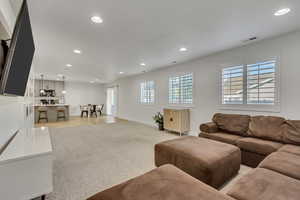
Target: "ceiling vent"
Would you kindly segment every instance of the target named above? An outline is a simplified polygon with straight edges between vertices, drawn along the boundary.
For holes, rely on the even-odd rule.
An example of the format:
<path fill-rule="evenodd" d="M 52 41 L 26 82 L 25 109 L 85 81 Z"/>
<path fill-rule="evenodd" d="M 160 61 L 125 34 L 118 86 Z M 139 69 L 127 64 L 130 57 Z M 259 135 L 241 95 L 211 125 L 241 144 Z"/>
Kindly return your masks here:
<path fill-rule="evenodd" d="M 243 44 L 244 43 L 252 42 L 258 39 L 257 37 L 252 37 L 250 38 L 249 38 L 245 40 L 243 40 Z"/>

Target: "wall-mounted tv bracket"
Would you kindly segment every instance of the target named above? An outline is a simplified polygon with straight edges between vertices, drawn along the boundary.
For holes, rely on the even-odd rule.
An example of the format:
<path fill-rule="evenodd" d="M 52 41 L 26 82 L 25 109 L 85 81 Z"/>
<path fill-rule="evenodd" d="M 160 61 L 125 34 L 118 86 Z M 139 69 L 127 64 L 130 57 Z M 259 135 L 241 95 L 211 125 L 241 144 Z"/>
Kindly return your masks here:
<path fill-rule="evenodd" d="M 2 77 L 2 73 L 4 66 L 5 61 L 8 53 L 9 47 L 8 42 L 12 40 L 11 39 L 7 39 L 5 40 L 1 40 L 1 46 L 3 50 L 3 60 L 2 64 L 3 63 L 0 67 L 0 77 Z M 0 63 L 1 65 L 1 61 Z"/>

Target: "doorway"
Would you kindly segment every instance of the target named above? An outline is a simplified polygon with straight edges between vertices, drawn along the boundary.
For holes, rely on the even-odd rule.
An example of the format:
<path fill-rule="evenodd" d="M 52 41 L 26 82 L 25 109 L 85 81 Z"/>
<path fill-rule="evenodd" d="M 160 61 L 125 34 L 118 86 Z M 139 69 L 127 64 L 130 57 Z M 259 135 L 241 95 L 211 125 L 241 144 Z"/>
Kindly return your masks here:
<path fill-rule="evenodd" d="M 118 87 L 114 87 L 110 88 L 107 88 L 107 100 L 106 105 L 107 103 L 106 111 L 107 115 L 114 116 L 114 117 L 117 116 L 117 95 Z"/>

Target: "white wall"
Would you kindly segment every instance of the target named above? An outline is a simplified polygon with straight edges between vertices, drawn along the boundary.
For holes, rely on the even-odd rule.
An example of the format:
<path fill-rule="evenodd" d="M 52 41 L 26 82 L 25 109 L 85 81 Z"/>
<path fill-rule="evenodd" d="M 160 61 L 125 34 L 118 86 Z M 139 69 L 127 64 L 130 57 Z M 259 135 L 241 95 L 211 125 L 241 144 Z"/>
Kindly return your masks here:
<path fill-rule="evenodd" d="M 30 79 L 28 83 L 28 88 L 27 92 L 26 97 L 14 97 L 0 96 L 0 150 L 3 146 L 10 138 L 15 132 L 21 128 L 28 127 L 33 127 L 33 83 L 34 85 L 33 78 L 33 66 L 30 75 Z M 10 37 L 13 31 L 14 23 L 15 25 L 16 16 L 12 9 L 8 0 L 0 0 L 0 24 L 3 26 L 1 30 L 1 36 L 6 36 L 6 38 L 0 38 L 2 39 L 6 39 Z M 3 59 L 1 51 L 0 53 L 0 60 Z M 28 117 L 26 114 L 26 109 L 28 109 Z"/>
<path fill-rule="evenodd" d="M 189 72 L 193 72 L 194 76 L 194 104 L 191 108 L 191 122 L 192 134 L 197 134 L 199 125 L 204 122 L 210 121 L 214 113 L 218 112 L 256 114 L 273 115 L 278 115 L 293 119 L 300 119 L 300 93 L 298 89 L 300 81 L 300 32 L 295 32 L 271 39 L 262 41 L 256 43 L 226 51 L 189 62 L 147 73 L 141 75 L 133 76 L 121 79 L 111 84 L 115 84 L 119 85 L 119 117 L 148 124 L 153 124 L 152 120 L 152 116 L 155 112 L 160 111 L 165 107 L 169 107 L 168 102 L 168 77 L 177 74 Z M 245 111 L 220 110 L 220 99 L 219 95 L 220 85 L 220 74 L 222 67 L 231 66 L 242 64 L 253 63 L 270 59 L 275 57 L 278 58 L 280 71 L 280 112 L 276 113 Z M 153 105 L 142 105 L 138 103 L 140 82 L 144 80 L 154 80 L 156 85 L 156 103 Z"/>
<path fill-rule="evenodd" d="M 65 85 L 65 89 L 67 93 L 65 96 L 66 104 L 70 104 L 70 115 L 75 116 L 79 116 L 80 114 L 80 105 L 94 104 L 96 105 L 105 104 L 106 102 L 106 98 L 104 86 L 101 84 L 95 84 L 76 82 L 66 82 Z"/>
<path fill-rule="evenodd" d="M 4 27 L 6 31 L 8 34 L 12 34 L 13 32 L 14 25 L 16 20 L 16 14 L 13 10 L 9 0 L 1 0 L 0 3 L 0 19 L 1 23 Z"/>

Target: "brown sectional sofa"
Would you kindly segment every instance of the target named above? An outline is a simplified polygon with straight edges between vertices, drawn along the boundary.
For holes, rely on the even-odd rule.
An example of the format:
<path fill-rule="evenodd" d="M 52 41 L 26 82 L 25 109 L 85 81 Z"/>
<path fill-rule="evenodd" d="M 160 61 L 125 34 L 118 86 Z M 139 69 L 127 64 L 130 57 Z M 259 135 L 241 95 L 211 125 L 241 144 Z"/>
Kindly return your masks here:
<path fill-rule="evenodd" d="M 181 200 L 185 199 L 192 200 L 276 200 L 300 200 L 300 121 L 285 120 L 277 117 L 266 117 L 262 116 L 252 117 L 245 115 L 233 115 L 215 114 L 212 122 L 200 126 L 201 132 L 200 137 L 208 138 L 237 146 L 242 150 L 243 162 L 251 166 L 259 166 L 238 180 L 225 195 L 198 180 L 175 167 L 171 165 L 164 165 L 153 170 L 143 175 L 111 188 L 99 193 L 87 200 L 155 200 Z M 198 147 L 194 145 L 186 147 L 187 144 L 182 143 L 182 149 L 189 148 L 193 150 Z M 168 142 L 163 145 L 169 145 Z"/>
<path fill-rule="evenodd" d="M 222 114 L 218 113 L 214 115 L 212 122 L 207 123 L 200 126 L 201 133 L 198 136 L 219 141 L 237 146 L 242 150 L 242 163 L 251 167 L 255 167 L 270 154 L 277 151 L 288 144 L 293 145 L 300 145 L 300 121 L 286 120 L 280 117 L 266 116 L 256 116 L 227 114 Z"/>

